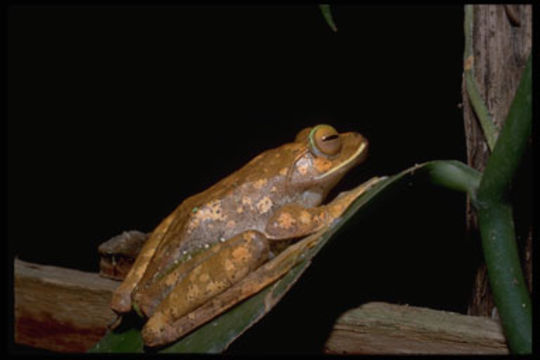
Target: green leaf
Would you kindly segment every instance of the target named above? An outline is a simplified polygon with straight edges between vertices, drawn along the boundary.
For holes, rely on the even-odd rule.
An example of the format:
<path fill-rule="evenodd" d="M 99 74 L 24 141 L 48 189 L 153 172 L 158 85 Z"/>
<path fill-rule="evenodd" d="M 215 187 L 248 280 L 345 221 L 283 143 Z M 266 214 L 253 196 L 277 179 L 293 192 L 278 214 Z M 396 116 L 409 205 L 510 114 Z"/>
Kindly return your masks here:
<path fill-rule="evenodd" d="M 331 12 L 330 5 L 322 4 L 324 5 L 319 5 L 320 8 L 323 16 L 327 23 L 334 32 L 337 32 L 337 27 L 333 19 L 332 13 Z"/>
<path fill-rule="evenodd" d="M 140 318 L 133 314 L 124 317 L 120 326 L 113 331 L 110 331 L 92 348 L 87 352 L 94 353 L 123 353 L 142 352 L 143 348 L 143 342 L 140 334 L 140 330 L 142 326 Z"/>
<path fill-rule="evenodd" d="M 478 191 L 477 212 L 486 265 L 495 303 L 499 312 L 506 337 L 512 353 L 527 354 L 532 353 L 532 303 L 521 268 L 518 246 L 516 241 L 512 207 L 507 195 L 510 185 L 525 152 L 532 129 L 532 54 L 530 54 L 518 88 L 494 149 L 486 165 Z"/>
<path fill-rule="evenodd" d="M 305 250 L 302 254 L 301 259 L 285 276 L 239 304 L 200 327 L 174 344 L 157 350 L 161 352 L 192 353 L 218 353 L 224 351 L 234 340 L 271 310 L 286 293 L 308 267 L 312 259 L 323 247 L 354 216 L 360 215 L 361 211 L 383 194 L 391 193 L 390 189 L 395 189 L 408 183 L 412 177 L 421 176 L 426 177 L 434 183 L 442 185 L 451 189 L 474 193 L 479 181 L 479 173 L 458 161 L 432 161 L 420 165 L 416 165 L 393 176 L 387 177 L 377 183 L 352 203 L 341 218 L 324 231 L 314 234 L 316 241 L 314 246 Z M 141 352 L 145 351 L 140 334 L 141 323 L 138 318 L 132 319 L 128 318 L 123 320 L 121 327 L 108 333 L 90 352 Z"/>

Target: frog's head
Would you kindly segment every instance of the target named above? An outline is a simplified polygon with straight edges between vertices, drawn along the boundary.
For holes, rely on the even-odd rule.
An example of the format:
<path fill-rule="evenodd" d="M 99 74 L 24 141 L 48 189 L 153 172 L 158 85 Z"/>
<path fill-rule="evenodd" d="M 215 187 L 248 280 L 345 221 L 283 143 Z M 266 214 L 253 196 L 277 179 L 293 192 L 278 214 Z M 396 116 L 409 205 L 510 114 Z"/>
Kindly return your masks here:
<path fill-rule="evenodd" d="M 324 197 L 350 169 L 361 163 L 366 158 L 368 147 L 368 141 L 361 134 L 354 132 L 339 133 L 330 125 L 323 124 L 301 130 L 296 136 L 295 143 L 302 145 L 298 154 L 289 168 L 288 179 L 288 188 L 310 193 L 315 197 Z"/>

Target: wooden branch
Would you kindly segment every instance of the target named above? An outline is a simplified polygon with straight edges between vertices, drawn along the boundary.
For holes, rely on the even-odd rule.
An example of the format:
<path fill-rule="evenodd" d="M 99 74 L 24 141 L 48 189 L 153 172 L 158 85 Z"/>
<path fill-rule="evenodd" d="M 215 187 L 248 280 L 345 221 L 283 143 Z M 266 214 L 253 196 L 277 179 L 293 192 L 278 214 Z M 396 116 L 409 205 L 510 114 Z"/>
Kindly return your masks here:
<path fill-rule="evenodd" d="M 115 320 L 116 316 L 109 308 L 109 302 L 113 291 L 120 282 L 102 278 L 98 274 L 34 264 L 15 259 L 15 341 L 20 344 L 61 352 L 83 352 L 93 346 L 105 333 L 107 326 Z M 327 353 L 384 354 L 508 354 L 501 328 L 495 321 L 482 317 L 475 317 L 415 307 L 380 303 L 369 303 L 340 316 L 325 346 Z"/>
<path fill-rule="evenodd" d="M 96 343 L 105 334 L 107 326 L 116 319 L 116 315 L 108 308 L 112 292 L 121 282 L 101 278 L 98 274 L 63 268 L 33 264 L 16 259 L 14 263 L 15 311 L 15 342 L 24 345 L 61 352 L 84 352 Z"/>
<path fill-rule="evenodd" d="M 325 346 L 325 353 L 346 354 L 509 354 L 500 324 L 486 317 L 470 316 L 454 313 L 404 305 L 399 305 L 377 302 L 372 302 L 346 312 L 334 323 L 334 328 Z"/>

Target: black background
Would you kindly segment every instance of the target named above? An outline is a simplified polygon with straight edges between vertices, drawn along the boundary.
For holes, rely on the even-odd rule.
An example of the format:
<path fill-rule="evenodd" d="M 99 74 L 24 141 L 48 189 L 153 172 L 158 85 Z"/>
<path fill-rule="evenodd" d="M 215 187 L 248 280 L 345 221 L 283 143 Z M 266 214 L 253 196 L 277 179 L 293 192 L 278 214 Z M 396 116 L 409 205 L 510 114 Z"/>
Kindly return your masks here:
<path fill-rule="evenodd" d="M 321 122 L 331 123 L 340 131 L 358 130 L 370 140 L 370 156 L 342 184 L 347 189 L 375 175 L 390 175 L 420 162 L 436 159 L 466 160 L 460 94 L 463 44 L 463 7 L 398 7 L 334 6 L 333 11 L 339 32 L 331 32 L 316 6 L 288 7 L 11 7 L 8 14 L 7 223 L 10 255 L 28 261 L 92 271 L 98 271 L 97 245 L 127 229 L 150 231 L 187 196 L 203 190 L 265 150 L 291 140 L 301 128 Z M 272 312 L 231 346 L 229 352 L 319 352 L 334 319 L 345 310 L 368 301 L 386 301 L 465 313 L 471 284 L 471 257 L 479 249 L 464 238 L 465 196 L 416 181 L 369 208 L 326 246 L 299 282 Z"/>

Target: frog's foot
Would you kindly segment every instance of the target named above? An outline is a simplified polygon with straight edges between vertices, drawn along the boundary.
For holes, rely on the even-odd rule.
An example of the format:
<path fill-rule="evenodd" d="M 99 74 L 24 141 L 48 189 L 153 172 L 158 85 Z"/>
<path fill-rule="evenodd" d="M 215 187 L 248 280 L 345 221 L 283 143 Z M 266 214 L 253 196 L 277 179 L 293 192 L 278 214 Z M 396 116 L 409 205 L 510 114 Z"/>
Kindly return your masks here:
<path fill-rule="evenodd" d="M 178 319 L 190 313 L 213 297 L 221 293 L 239 281 L 257 268 L 267 260 L 269 252 L 268 243 L 264 235 L 256 231 L 246 231 L 225 242 L 226 246 L 218 253 L 197 265 L 177 283 L 173 289 L 159 305 L 144 327 L 142 333 L 143 339 L 146 345 L 153 346 L 164 344 L 174 341 L 178 337 L 175 325 Z"/>
<path fill-rule="evenodd" d="M 99 274 L 100 276 L 117 280 L 123 280 L 132 266 L 135 259 L 148 237 L 148 234 L 133 230 L 134 231 L 125 231 L 121 234 L 112 238 L 98 246 L 98 252 L 100 256 L 100 270 Z"/>

